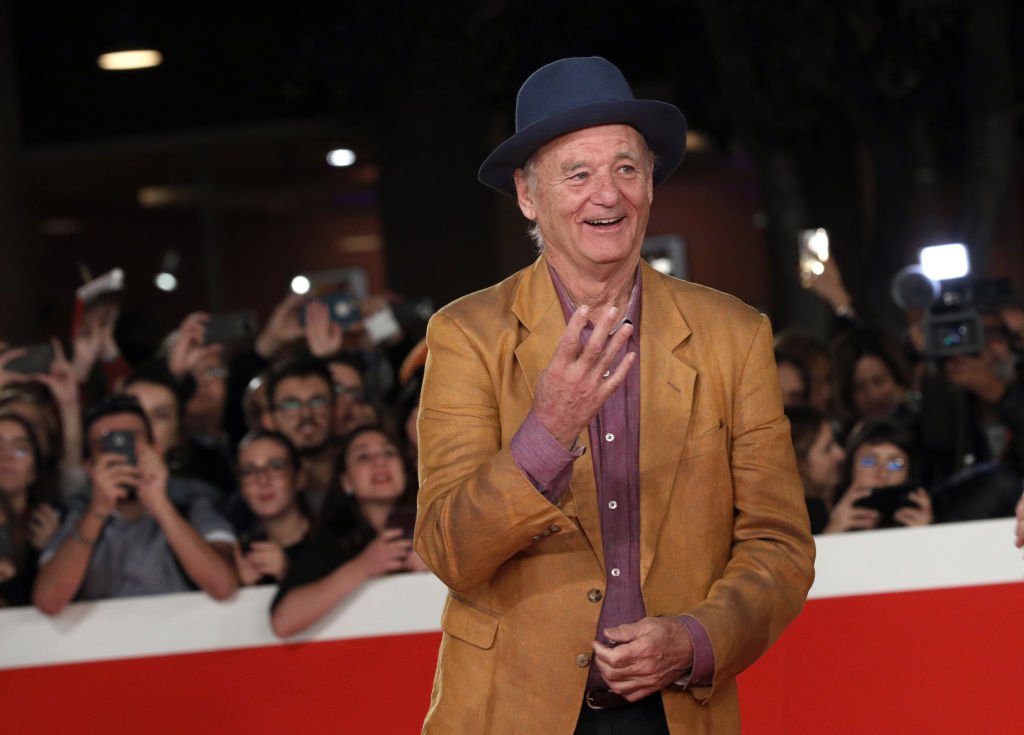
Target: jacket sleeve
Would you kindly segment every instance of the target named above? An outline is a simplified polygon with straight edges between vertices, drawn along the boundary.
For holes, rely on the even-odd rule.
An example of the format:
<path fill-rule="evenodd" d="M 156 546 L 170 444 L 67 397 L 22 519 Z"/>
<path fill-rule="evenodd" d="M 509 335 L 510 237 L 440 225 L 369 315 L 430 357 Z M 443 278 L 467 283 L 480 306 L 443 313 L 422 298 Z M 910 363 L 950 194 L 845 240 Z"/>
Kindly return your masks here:
<path fill-rule="evenodd" d="M 508 440 L 503 440 L 502 411 L 510 410 L 498 391 L 508 391 L 509 376 L 497 375 L 502 346 L 473 338 L 445 313 L 434 315 L 427 329 L 428 356 L 418 418 L 420 485 L 414 547 L 431 570 L 454 591 L 466 592 L 487 581 L 506 560 L 531 545 L 543 542 L 553 534 L 578 533 L 573 523 L 535 488 L 513 460 Z"/>
<path fill-rule="evenodd" d="M 715 672 L 713 686 L 727 682 L 756 660 L 775 640 L 800 611 L 813 578 L 814 549 L 800 480 L 791 444 L 789 425 L 784 415 L 767 319 L 762 316 L 735 383 L 732 401 L 733 429 L 730 453 L 734 510 L 732 552 L 721 577 L 713 584 L 704 600 L 688 612 L 706 626 L 714 650 Z M 693 687 L 691 692 L 701 701 L 711 696 L 713 687 Z"/>

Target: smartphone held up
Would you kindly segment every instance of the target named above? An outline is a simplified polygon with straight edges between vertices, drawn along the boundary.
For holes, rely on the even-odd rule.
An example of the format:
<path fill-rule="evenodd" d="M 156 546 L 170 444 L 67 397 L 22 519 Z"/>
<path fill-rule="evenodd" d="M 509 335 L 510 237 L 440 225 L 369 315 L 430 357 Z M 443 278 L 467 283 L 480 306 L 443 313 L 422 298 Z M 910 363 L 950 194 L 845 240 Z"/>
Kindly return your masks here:
<path fill-rule="evenodd" d="M 825 272 L 825 264 L 829 258 L 829 239 L 827 231 L 822 228 L 802 230 L 799 235 L 798 253 L 799 261 L 799 272 L 801 284 L 804 288 L 808 288 L 813 281 Z"/>

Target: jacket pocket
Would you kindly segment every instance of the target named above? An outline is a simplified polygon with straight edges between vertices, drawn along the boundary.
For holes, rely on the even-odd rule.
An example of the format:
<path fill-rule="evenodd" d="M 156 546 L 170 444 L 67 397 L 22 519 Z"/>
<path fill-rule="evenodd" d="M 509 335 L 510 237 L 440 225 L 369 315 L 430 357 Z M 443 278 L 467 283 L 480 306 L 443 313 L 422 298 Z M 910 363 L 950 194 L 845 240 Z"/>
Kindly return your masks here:
<path fill-rule="evenodd" d="M 719 420 L 718 424 L 708 428 L 702 433 L 688 439 L 684 446 L 681 459 L 683 461 L 701 456 L 709 453 L 720 447 L 725 447 L 728 437 L 728 433 L 724 420 Z"/>
<path fill-rule="evenodd" d="M 497 614 L 482 608 L 454 593 L 450 593 L 441 619 L 441 628 L 446 634 L 482 649 L 488 649 L 493 645 L 500 618 Z"/>

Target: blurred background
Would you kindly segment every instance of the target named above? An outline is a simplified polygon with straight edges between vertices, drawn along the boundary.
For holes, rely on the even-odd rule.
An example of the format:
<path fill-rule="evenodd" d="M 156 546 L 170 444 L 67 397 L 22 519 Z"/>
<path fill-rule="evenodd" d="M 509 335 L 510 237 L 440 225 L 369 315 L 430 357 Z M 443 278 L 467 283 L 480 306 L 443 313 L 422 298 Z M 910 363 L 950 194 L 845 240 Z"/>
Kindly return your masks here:
<path fill-rule="evenodd" d="M 127 276 L 117 339 L 127 357 L 147 354 L 189 311 L 255 309 L 264 317 L 286 292 L 294 275 L 328 269 L 363 268 L 372 293 L 388 291 L 441 304 L 499 280 L 534 257 L 515 203 L 477 184 L 475 171 L 489 150 L 513 132 L 514 94 L 527 75 L 544 63 L 569 55 L 604 55 L 622 68 L 638 96 L 672 101 L 685 112 L 692 129 L 683 166 L 658 190 L 649 232 L 682 244 L 682 268 L 687 278 L 730 292 L 769 313 L 777 329 L 794 325 L 825 331 L 828 306 L 799 287 L 797 233 L 806 228 L 828 228 L 833 257 L 860 312 L 884 319 L 892 309 L 889 280 L 927 244 L 964 242 L 975 274 L 1009 277 L 1017 294 L 1024 289 L 1024 231 L 1020 104 L 1024 91 L 1024 4 L 913 0 L 759 3 L 732 0 L 557 3 L 527 0 L 361 3 L 293 3 L 260 12 L 255 4 L 94 2 L 81 4 L 3 0 L 0 17 L 0 338 L 15 343 L 68 334 L 77 286 L 116 266 Z M 141 48 L 159 51 L 159 65 L 108 71 L 98 61 L 107 52 Z M 178 287 L 161 291 L 154 278 L 172 271 Z"/>

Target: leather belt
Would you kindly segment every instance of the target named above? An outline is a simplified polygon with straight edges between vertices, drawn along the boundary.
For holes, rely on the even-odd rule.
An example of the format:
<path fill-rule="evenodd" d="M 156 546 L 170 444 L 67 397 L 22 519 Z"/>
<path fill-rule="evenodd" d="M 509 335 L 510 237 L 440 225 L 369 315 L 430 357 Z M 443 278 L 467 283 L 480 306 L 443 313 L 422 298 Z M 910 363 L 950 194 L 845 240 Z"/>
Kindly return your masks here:
<path fill-rule="evenodd" d="M 631 703 L 620 695 L 609 690 L 595 689 L 591 689 L 586 692 L 584 700 L 587 707 L 594 710 L 600 710 L 611 709 L 625 706 Z"/>

